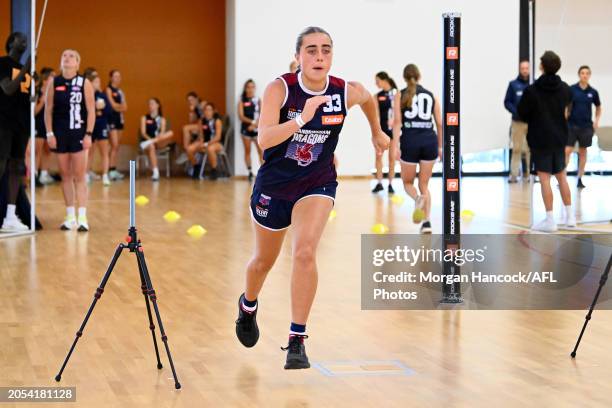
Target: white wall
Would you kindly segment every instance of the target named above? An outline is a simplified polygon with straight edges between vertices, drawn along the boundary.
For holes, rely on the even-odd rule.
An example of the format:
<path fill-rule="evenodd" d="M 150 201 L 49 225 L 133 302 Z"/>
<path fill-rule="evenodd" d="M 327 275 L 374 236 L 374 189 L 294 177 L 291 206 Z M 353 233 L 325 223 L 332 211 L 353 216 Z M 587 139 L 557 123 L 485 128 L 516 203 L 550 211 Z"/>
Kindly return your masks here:
<path fill-rule="evenodd" d="M 289 0 L 227 0 L 235 3 L 235 66 L 228 66 L 229 70 L 235 70 L 235 105 L 244 80 L 254 78 L 260 95 L 267 83 L 286 71 L 294 53 L 296 37 L 303 28 L 310 25 L 318 25 L 329 31 L 334 41 L 334 61 L 331 73 L 342 78 L 361 82 L 371 91 L 375 93 L 374 74 L 385 69 L 403 88 L 402 69 L 408 63 L 415 63 L 420 67 L 423 85 L 441 98 L 442 74 L 442 12 L 457 11 L 462 13 L 461 97 L 462 125 L 462 151 L 466 153 L 505 147 L 508 142 L 509 117 L 503 107 L 503 100 L 508 81 L 517 75 L 519 0 L 428 0 L 310 0 L 306 2 Z M 368 124 L 359 108 L 353 108 L 346 120 L 337 151 L 340 160 L 339 175 L 367 175 L 374 164 Z M 236 128 L 236 174 L 246 174 L 240 137 Z"/>
<path fill-rule="evenodd" d="M 578 81 L 577 69 L 582 65 L 589 65 L 592 70 L 591 85 L 598 90 L 602 101 L 602 116 L 600 126 L 612 126 L 612 111 L 608 107 L 610 98 L 612 94 L 612 55 L 608 49 L 612 40 L 612 0 L 582 0 L 578 1 L 560 0 L 536 0 L 536 58 L 539 65 L 539 58 L 545 50 L 552 50 L 559 54 L 563 63 L 559 74 L 567 83 L 572 84 Z"/>

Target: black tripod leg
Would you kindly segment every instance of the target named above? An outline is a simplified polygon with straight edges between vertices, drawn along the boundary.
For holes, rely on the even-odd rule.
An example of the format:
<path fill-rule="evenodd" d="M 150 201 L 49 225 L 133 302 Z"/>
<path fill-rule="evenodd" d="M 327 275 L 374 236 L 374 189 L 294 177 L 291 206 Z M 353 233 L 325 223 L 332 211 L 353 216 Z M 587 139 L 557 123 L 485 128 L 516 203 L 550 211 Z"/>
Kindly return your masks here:
<path fill-rule="evenodd" d="M 574 348 L 571 353 L 571 357 L 575 359 L 576 353 L 588 323 L 590 319 L 599 296 L 607 280 L 610 270 L 612 266 L 612 254 L 601 277 L 598 289 L 591 305 L 583 326 Z"/>
<path fill-rule="evenodd" d="M 161 338 L 164 343 L 166 351 L 169 361 L 175 382 L 175 388 L 180 390 L 181 386 L 178 380 L 168 344 L 167 339 L 157 304 L 155 291 L 154 291 L 150 277 L 142 250 L 142 247 L 139 246 L 136 253 L 145 281 L 147 287 L 149 291 L 149 295 L 152 302 L 161 334 Z"/>
<path fill-rule="evenodd" d="M 146 306 L 149 322 L 149 327 L 151 331 L 152 336 L 157 360 L 157 368 L 159 369 L 163 368 L 160 358 L 155 332 L 155 324 L 154 326 L 148 295 L 148 289 L 144 277 L 143 268 L 140 261 L 140 258 L 137 256 L 138 267 L 141 281 L 141 289 L 145 299 Z"/>
<path fill-rule="evenodd" d="M 67 364 L 70 357 L 74 350 L 79 338 L 82 336 L 84 329 L 98 300 L 101 296 L 108 280 L 122 251 L 125 247 L 124 244 L 120 244 L 117 248 L 105 274 L 101 282 L 94 295 L 94 299 L 77 333 L 74 341 L 57 376 L 56 374 L 55 380 L 59 382 L 61 380 L 61 376 Z"/>

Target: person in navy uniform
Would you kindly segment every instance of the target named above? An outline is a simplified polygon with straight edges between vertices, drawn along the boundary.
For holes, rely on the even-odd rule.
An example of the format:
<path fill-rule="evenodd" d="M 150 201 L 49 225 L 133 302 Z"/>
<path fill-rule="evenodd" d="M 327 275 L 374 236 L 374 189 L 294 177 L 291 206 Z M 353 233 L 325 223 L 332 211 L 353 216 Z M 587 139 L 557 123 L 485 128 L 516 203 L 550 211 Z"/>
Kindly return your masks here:
<path fill-rule="evenodd" d="M 530 155 L 527 140 L 527 124 L 520 119 L 517 112 L 517 108 L 524 90 L 529 84 L 529 77 L 530 65 L 528 60 L 522 60 L 519 64 L 519 75 L 509 83 L 504 101 L 504 105 L 507 111 L 512 114 L 511 129 L 512 157 L 511 158 L 509 183 L 514 183 L 518 181 L 519 171 L 521 161 L 521 157 L 524 153 L 526 160 L 526 168 L 530 169 Z M 529 177 L 529 171 L 523 172 L 523 178 Z"/>
<path fill-rule="evenodd" d="M 78 231 L 89 231 L 86 210 L 88 195 L 88 189 L 86 179 L 88 150 L 91 146 L 96 114 L 95 110 L 94 89 L 90 81 L 78 73 L 81 56 L 76 50 L 68 49 L 62 53 L 61 62 L 61 75 L 55 77 L 46 89 L 45 106 L 45 122 L 49 147 L 57 153 L 58 161 L 62 178 L 62 186 L 65 202 L 67 208 L 65 221 L 61 225 L 61 230 L 71 230 L 78 226 Z M 75 194 L 78 205 L 78 219 L 75 219 Z"/>
<path fill-rule="evenodd" d="M 141 117 L 140 132 L 140 148 L 148 154 L 151 170 L 152 168 L 152 181 L 159 181 L 159 172 L 157 158 L 157 151 L 164 148 L 173 142 L 174 135 L 172 130 L 167 129 L 167 123 L 166 119 L 163 115 L 160 100 L 155 97 L 149 99 L 148 104 L 149 113 Z"/>
<path fill-rule="evenodd" d="M 582 179 L 584 175 L 587 158 L 587 148 L 591 146 L 594 133 L 598 128 L 602 110 L 601 103 L 598 91 L 592 87 L 589 83 L 591 76 L 591 70 L 589 66 L 583 65 L 578 69 L 579 81 L 570 87 L 572 94 L 572 105 L 569 120 L 569 133 L 567 146 L 565 150 L 566 158 L 566 163 L 568 163 L 576 142 L 579 144 L 578 159 L 579 168 L 578 173 L 577 188 L 585 188 Z M 592 105 L 595 105 L 595 120 L 593 123 Z"/>
<path fill-rule="evenodd" d="M 30 93 L 31 78 L 29 73 L 31 68 L 30 59 L 23 65 L 19 62 L 28 48 L 28 40 L 25 34 L 18 32 L 10 34 L 6 42 L 5 49 L 8 55 L 0 58 L 0 178 L 1 180 L 6 170 L 8 179 L 8 190 L 6 214 L 2 222 L 1 232 L 16 232 L 25 231 L 29 229 L 21 220 L 17 214 L 17 200 L 21 179 L 25 173 L 25 154 L 30 134 Z"/>
<path fill-rule="evenodd" d="M 109 122 L 112 111 L 107 95 L 101 88 L 101 80 L 96 71 L 91 71 L 86 77 L 91 82 L 94 89 L 95 109 L 96 113 L 95 118 L 95 123 L 92 137 L 93 147 L 97 147 L 100 154 L 102 165 L 102 182 L 104 186 L 110 186 L 111 182 L 109 174 L 109 169 L 110 165 L 109 158 Z M 95 148 L 91 148 L 89 155 L 88 166 L 90 170 L 93 162 L 94 152 Z"/>
<path fill-rule="evenodd" d="M 254 143 L 258 153 L 260 165 L 263 163 L 263 152 L 257 143 L 257 130 L 260 108 L 260 101 L 256 94 L 256 86 L 254 80 L 250 79 L 245 82 L 238 106 L 238 113 L 241 124 L 241 134 L 244 147 L 244 155 L 245 161 L 248 171 L 248 179 L 252 180 L 253 176 L 251 162 L 251 144 Z"/>
<path fill-rule="evenodd" d="M 263 96 L 258 131 L 258 142 L 264 150 L 264 162 L 256 177 L 250 204 L 256 242 L 253 255 L 246 269 L 246 291 L 239 297 L 236 331 L 239 341 L 246 347 L 254 346 L 260 336 L 256 320 L 257 300 L 267 274 L 277 259 L 288 227 L 292 225 L 292 247 L 293 265 L 291 291 L 291 322 L 285 369 L 297 369 L 310 367 L 304 344 L 306 325 L 317 287 L 316 251 L 334 202 L 337 183 L 334 162 L 334 152 L 347 112 L 352 106 L 360 105 L 369 122 L 373 144 L 380 153 L 388 148 L 390 138 L 381 129 L 376 110 L 376 102 L 362 85 L 329 75 L 333 54 L 333 43 L 329 34 L 320 27 L 308 27 L 297 38 L 295 54 L 300 66 L 299 72 L 281 75 L 267 86 Z"/>
<path fill-rule="evenodd" d="M 124 92 L 120 87 L 122 79 L 121 74 L 118 69 L 112 69 L 109 74 L 109 82 L 106 91 L 107 98 L 110 103 L 112 110 L 109 121 L 110 131 L 109 136 L 111 148 L 110 155 L 110 170 L 109 175 L 112 180 L 123 179 L 124 175 L 116 169 L 120 141 L 124 127 L 124 114 L 127 110 L 127 104 Z"/>
<path fill-rule="evenodd" d="M 189 145 L 186 153 L 192 166 L 192 176 L 197 177 L 199 173 L 196 168 L 198 164 L 197 161 L 196 153 L 207 153 L 207 160 L 211 167 L 211 179 L 215 180 L 217 177 L 217 153 L 223 149 L 223 124 L 220 116 L 216 113 L 215 106 L 211 103 L 206 103 L 202 117 L 200 121 L 199 137 Z M 204 166 L 205 162 L 200 164 Z"/>
<path fill-rule="evenodd" d="M 393 102 L 397 91 L 397 87 L 393 79 L 385 72 L 381 71 L 376 74 L 375 78 L 376 86 L 381 90 L 375 95 L 378 105 L 378 114 L 381 128 L 391 139 L 393 135 L 392 129 L 393 125 Z M 376 193 L 383 190 L 382 179 L 383 174 L 382 169 L 382 156 L 376 154 L 375 161 L 377 183 L 371 193 Z M 388 193 L 393 195 L 394 191 L 392 183 L 395 173 L 395 159 L 390 148 L 388 160 L 389 164 L 388 177 L 389 182 L 388 187 Z"/>
<path fill-rule="evenodd" d="M 409 64 L 404 68 L 403 75 L 407 86 L 396 94 L 394 104 L 394 126 L 393 151 L 401 166 L 401 175 L 405 191 L 415 201 L 415 205 L 412 218 L 414 223 L 421 223 L 420 232 L 426 234 L 433 232 L 429 218 L 431 207 L 431 197 L 428 186 L 435 162 L 442 156 L 442 128 L 440 104 L 437 98 L 429 91 L 419 84 L 421 76 L 419 69 L 415 64 Z M 413 182 L 417 176 L 417 165 L 419 166 L 418 179 L 418 192 Z"/>
<path fill-rule="evenodd" d="M 182 144 L 183 152 L 176 161 L 176 164 L 183 164 L 189 160 L 186 153 L 190 144 L 198 137 L 200 130 L 204 107 L 207 103 L 206 101 L 202 101 L 195 91 L 191 91 L 186 94 L 186 99 L 188 103 L 189 111 L 189 123 L 183 126 L 182 130 L 183 134 L 183 140 Z"/>
<path fill-rule="evenodd" d="M 37 180 L 39 184 L 44 185 L 55 183 L 55 181 L 48 172 L 49 165 L 50 153 L 46 139 L 46 130 L 44 122 L 44 101 L 45 103 L 44 93 L 50 81 L 52 81 L 55 74 L 54 69 L 47 67 L 43 67 L 40 72 L 39 79 L 36 80 L 36 93 L 35 116 L 35 164 L 34 169 L 37 173 Z M 29 153 L 25 155 L 30 156 Z"/>

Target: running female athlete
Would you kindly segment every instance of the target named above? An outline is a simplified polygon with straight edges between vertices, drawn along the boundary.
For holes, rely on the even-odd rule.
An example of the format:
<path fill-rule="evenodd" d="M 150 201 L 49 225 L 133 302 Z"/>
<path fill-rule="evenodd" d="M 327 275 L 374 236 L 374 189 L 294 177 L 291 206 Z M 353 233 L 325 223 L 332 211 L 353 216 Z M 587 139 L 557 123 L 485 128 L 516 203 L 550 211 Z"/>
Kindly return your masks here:
<path fill-rule="evenodd" d="M 277 258 L 288 227 L 292 225 L 293 266 L 291 288 L 291 322 L 285 369 L 310 368 L 304 345 L 306 325 L 317 287 L 316 250 L 334 202 L 337 183 L 334 162 L 334 152 L 347 112 L 352 106 L 359 105 L 369 121 L 374 147 L 381 152 L 388 148 L 390 138 L 380 129 L 375 102 L 363 85 L 328 75 L 332 64 L 333 43 L 329 34 L 320 27 L 308 27 L 298 36 L 296 44 L 296 58 L 301 66 L 299 72 L 284 74 L 269 84 L 264 93 L 259 126 L 258 142 L 264 150 L 264 162 L 257 175 L 251 199 L 251 209 L 256 241 L 253 256 L 247 266 L 245 292 L 239 298 L 236 331 L 239 340 L 246 347 L 253 347 L 260 338 L 256 320 L 257 300 L 267 274 Z"/>

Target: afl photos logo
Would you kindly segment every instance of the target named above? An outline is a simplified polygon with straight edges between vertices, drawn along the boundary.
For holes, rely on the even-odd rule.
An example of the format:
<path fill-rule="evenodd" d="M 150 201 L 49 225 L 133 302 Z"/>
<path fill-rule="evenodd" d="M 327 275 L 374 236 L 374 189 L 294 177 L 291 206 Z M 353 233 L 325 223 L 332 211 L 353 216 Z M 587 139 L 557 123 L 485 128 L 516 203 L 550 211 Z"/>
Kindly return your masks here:
<path fill-rule="evenodd" d="M 459 51 L 458 47 L 446 47 L 446 59 L 449 60 L 457 60 L 459 57 Z"/>

